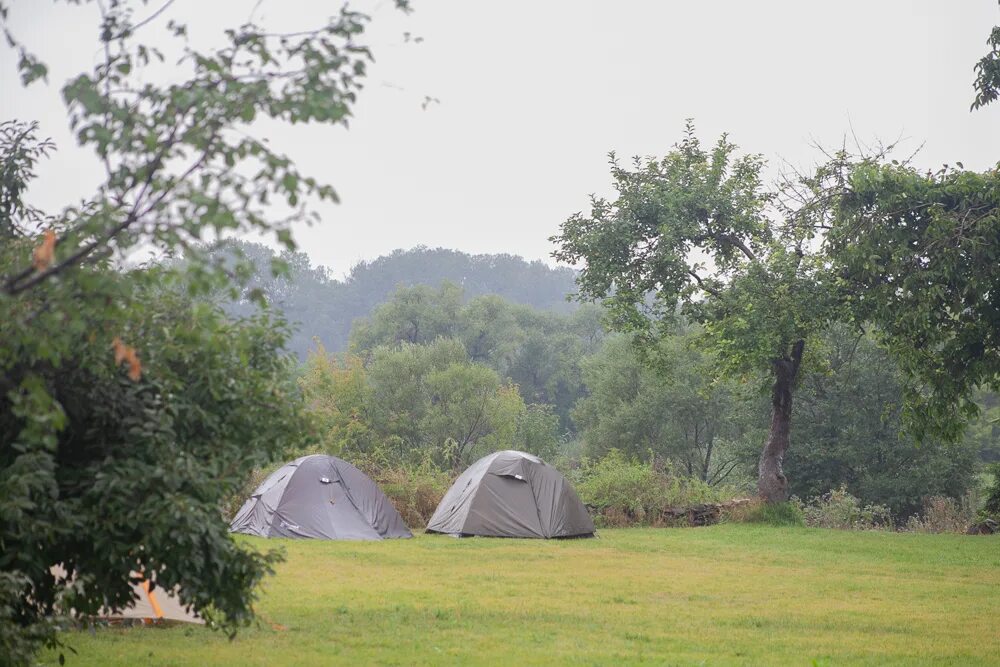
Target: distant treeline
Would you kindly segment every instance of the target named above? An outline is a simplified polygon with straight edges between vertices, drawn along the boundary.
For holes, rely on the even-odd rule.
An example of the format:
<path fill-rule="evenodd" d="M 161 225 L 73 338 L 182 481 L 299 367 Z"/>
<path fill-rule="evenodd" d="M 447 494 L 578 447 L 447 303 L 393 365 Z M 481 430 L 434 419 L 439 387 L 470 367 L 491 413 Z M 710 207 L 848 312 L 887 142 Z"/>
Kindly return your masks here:
<path fill-rule="evenodd" d="M 239 251 L 256 266 L 255 274 L 236 300 L 226 303 L 227 311 L 237 315 L 250 315 L 255 307 L 250 296 L 254 289 L 260 290 L 269 305 L 283 313 L 295 330 L 288 342 L 288 349 L 303 359 L 317 337 L 330 352 L 346 351 L 353 320 L 369 315 L 376 306 L 387 301 L 398 287 L 422 284 L 436 287 L 446 282 L 460 286 L 466 299 L 489 294 L 498 295 L 512 302 L 566 315 L 577 306 L 566 297 L 575 291 L 575 271 L 565 267 L 553 268 L 540 261 L 528 261 L 518 256 L 507 254 L 473 255 L 450 249 L 418 247 L 408 250 L 397 250 L 388 255 L 355 265 L 344 280 L 334 279 L 325 268 L 313 265 L 305 252 L 275 254 L 271 249 L 261 244 L 233 241 L 218 251 L 220 255 Z M 275 278 L 270 269 L 276 260 L 288 267 L 287 275 Z"/>

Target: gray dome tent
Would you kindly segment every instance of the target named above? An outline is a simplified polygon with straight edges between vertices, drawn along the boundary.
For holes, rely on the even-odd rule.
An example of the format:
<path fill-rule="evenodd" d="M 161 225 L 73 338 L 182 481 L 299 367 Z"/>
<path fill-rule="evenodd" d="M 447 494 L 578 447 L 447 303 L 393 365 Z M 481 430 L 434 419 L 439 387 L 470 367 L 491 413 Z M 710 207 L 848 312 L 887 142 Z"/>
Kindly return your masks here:
<path fill-rule="evenodd" d="M 269 537 L 369 540 L 389 538 L 408 538 L 413 536 L 389 500 L 372 480 L 354 466 L 336 457 L 325 455 L 309 455 L 288 463 L 269 476 L 255 491 L 231 521 L 230 532 Z"/>
<path fill-rule="evenodd" d="M 523 452 L 507 450 L 491 454 L 477 461 L 461 474 L 445 495 L 427 526 L 427 532 L 467 536 L 544 538 L 579 537 L 594 536 L 594 524 L 571 484 L 554 468 L 537 457 Z"/>

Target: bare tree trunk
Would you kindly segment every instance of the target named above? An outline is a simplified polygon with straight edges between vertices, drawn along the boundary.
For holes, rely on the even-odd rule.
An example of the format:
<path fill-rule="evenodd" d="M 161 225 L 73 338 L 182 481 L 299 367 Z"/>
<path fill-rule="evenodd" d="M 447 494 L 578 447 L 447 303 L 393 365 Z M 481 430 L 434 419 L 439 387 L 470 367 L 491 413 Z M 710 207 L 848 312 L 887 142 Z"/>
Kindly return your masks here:
<path fill-rule="evenodd" d="M 772 503 L 786 501 L 788 497 L 788 484 L 782 468 L 783 458 L 789 446 L 789 436 L 792 408 L 792 389 L 797 376 L 804 348 L 804 340 L 797 340 L 792 347 L 791 355 L 771 360 L 775 378 L 772 396 L 772 416 L 769 436 L 759 459 L 758 493 L 765 500 Z"/>

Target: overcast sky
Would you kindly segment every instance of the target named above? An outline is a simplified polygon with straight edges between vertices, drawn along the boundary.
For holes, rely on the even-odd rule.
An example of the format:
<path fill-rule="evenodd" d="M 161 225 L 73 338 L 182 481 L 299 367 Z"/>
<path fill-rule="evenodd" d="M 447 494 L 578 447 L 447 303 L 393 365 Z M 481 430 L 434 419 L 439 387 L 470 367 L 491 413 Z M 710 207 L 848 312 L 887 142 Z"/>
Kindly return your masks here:
<path fill-rule="evenodd" d="M 962 160 L 966 168 L 985 169 L 1000 161 L 1000 104 L 971 114 L 973 64 L 985 54 L 988 32 L 1000 19 L 996 0 L 878 1 L 583 2 L 415 0 L 412 15 L 398 13 L 389 0 L 364 3 L 373 15 L 368 41 L 377 57 L 349 130 L 313 126 L 273 131 L 271 144 L 293 156 L 303 170 L 336 186 L 343 203 L 321 209 L 323 224 L 297 233 L 302 250 L 340 275 L 358 261 L 419 244 L 475 252 L 507 252 L 551 262 L 549 237 L 570 214 L 586 208 L 588 194 L 609 192 L 606 153 L 661 155 L 680 137 L 686 117 L 694 118 L 702 139 L 711 142 L 724 130 L 746 151 L 765 153 L 775 170 L 784 160 L 803 168 L 819 159 L 814 144 L 837 145 L 852 132 L 863 140 L 904 138 L 911 150 L 925 144 L 917 162 L 928 167 Z M 59 145 L 58 157 L 40 166 L 33 202 L 54 209 L 92 193 L 99 174 L 91 154 L 74 146 L 58 90 L 67 78 L 91 67 L 98 55 L 96 9 L 34 0 L 12 0 L 11 26 L 52 67 L 48 85 L 22 90 L 17 82 L 12 51 L 0 52 L 0 118 L 37 119 Z M 240 24 L 257 0 L 176 0 L 146 39 L 165 42 L 167 15 L 190 23 L 194 39 L 209 40 L 224 27 Z M 315 1 L 261 0 L 257 17 L 281 30 L 313 27 L 340 4 Z M 419 43 L 403 41 L 403 32 L 423 38 Z M 425 95 L 441 100 L 422 109 Z"/>

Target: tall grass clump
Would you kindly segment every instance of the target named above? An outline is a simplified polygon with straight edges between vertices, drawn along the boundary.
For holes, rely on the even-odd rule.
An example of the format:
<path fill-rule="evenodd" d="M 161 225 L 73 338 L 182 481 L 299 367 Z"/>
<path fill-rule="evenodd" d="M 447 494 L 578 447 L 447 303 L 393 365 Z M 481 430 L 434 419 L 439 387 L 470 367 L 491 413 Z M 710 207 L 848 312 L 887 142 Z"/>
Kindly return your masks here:
<path fill-rule="evenodd" d="M 968 495 L 960 500 L 943 496 L 932 496 L 926 500 L 922 514 L 918 516 L 912 516 L 906 521 L 904 529 L 911 532 L 930 533 L 964 533 L 976 518 L 976 509 L 972 496 Z"/>
<path fill-rule="evenodd" d="M 768 503 L 756 498 L 754 501 L 727 509 L 723 514 L 725 522 L 759 524 L 774 526 L 805 526 L 805 516 L 801 506 L 793 501 L 778 503 Z"/>

